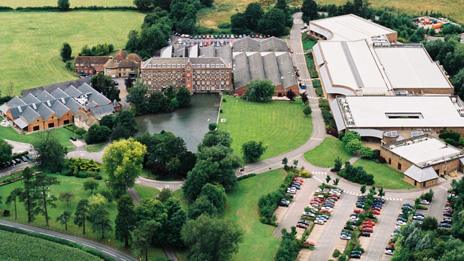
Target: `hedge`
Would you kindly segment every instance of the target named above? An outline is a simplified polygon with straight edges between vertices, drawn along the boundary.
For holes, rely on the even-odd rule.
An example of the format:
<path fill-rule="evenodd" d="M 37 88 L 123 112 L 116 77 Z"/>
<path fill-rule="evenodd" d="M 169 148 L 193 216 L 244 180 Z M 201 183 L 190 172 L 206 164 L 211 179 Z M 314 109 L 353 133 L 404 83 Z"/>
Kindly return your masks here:
<path fill-rule="evenodd" d="M 135 7 L 131 6 L 116 6 L 112 7 L 96 6 L 83 6 L 70 8 L 69 10 L 65 11 L 60 10 L 57 6 L 51 6 L 29 7 L 19 7 L 15 8 L 4 6 L 0 6 L 0 12 L 8 12 L 12 11 L 23 12 L 61 12 L 80 11 L 84 10 L 101 11 L 137 11 L 139 10 Z"/>

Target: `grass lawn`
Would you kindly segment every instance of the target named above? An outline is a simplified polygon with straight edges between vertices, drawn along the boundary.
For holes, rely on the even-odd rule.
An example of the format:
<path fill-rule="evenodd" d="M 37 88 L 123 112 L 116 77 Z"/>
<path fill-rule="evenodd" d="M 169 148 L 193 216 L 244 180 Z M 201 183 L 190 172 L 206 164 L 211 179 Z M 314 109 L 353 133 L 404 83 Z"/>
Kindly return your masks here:
<path fill-rule="evenodd" d="M 312 150 L 304 154 L 305 159 L 312 164 L 316 166 L 328 168 L 333 167 L 334 163 L 334 160 L 338 157 L 344 162 L 350 159 L 351 155 L 344 150 L 342 142 L 338 139 L 332 136 L 327 136 L 324 140 L 319 146 Z"/>
<path fill-rule="evenodd" d="M 149 187 L 136 184 L 135 183 L 134 188 L 139 195 L 142 200 L 145 199 L 153 199 L 158 195 L 160 191 L 157 189 Z"/>
<path fill-rule="evenodd" d="M 387 189 L 409 189 L 414 188 L 413 186 L 403 180 L 404 174 L 399 172 L 394 169 L 390 168 L 387 164 L 381 164 L 373 161 L 365 160 L 360 159 L 353 165 L 357 166 L 361 166 L 365 169 L 367 173 L 372 174 L 374 177 L 375 182 L 375 186 L 381 186 Z"/>
<path fill-rule="evenodd" d="M 107 7 L 120 6 L 133 6 L 133 0 L 71 0 L 70 3 L 71 7 L 90 6 L 103 6 Z M 15 8 L 18 7 L 30 7 L 51 6 L 56 6 L 58 1 L 52 0 L 2 0 L 0 4 L 2 6 L 6 6 Z"/>
<path fill-rule="evenodd" d="M 108 143 L 97 143 L 99 144 L 94 144 L 86 145 L 85 150 L 88 152 L 98 152 L 102 150 Z"/>
<path fill-rule="evenodd" d="M 260 197 L 277 189 L 284 180 L 286 173 L 282 170 L 276 170 L 240 181 L 236 191 L 228 195 L 227 202 L 227 206 L 225 214 L 225 218 L 234 221 L 242 228 L 244 233 L 242 242 L 239 246 L 239 250 L 232 260 L 273 260 L 279 246 L 279 239 L 273 236 L 274 227 L 260 223 L 258 211 L 258 201 Z"/>
<path fill-rule="evenodd" d="M 73 260 L 88 261 L 101 260 L 100 258 L 84 251 L 68 246 L 43 239 L 23 234 L 10 232 L 2 230 L 0 230 L 0 240 L 3 244 L 0 244 L 0 256 L 2 260 Z"/>
<path fill-rule="evenodd" d="M 20 134 L 11 127 L 0 127 L 0 136 L 2 139 L 6 139 L 21 142 L 33 144 L 42 139 L 47 132 L 46 131 L 36 132 L 29 134 Z M 69 149 L 73 149 L 74 147 L 69 139 L 77 134 L 65 128 L 57 128 L 47 131 L 52 135 L 63 145 Z"/>
<path fill-rule="evenodd" d="M 463 6 L 464 4 L 462 0 L 455 1 L 451 0 L 423 0 L 419 2 L 412 0 L 368 0 L 372 7 L 393 7 L 398 9 L 403 10 L 410 14 L 417 14 L 423 11 L 431 11 L 440 12 L 446 15 L 450 16 L 459 22 L 464 23 L 464 15 Z M 318 0 L 317 3 L 320 4 L 344 4 L 347 0 Z"/>
<path fill-rule="evenodd" d="M 248 102 L 241 99 L 230 96 L 224 96 L 227 102 L 222 102 L 222 107 L 223 113 L 219 115 L 221 119 L 225 119 L 225 122 L 219 124 L 219 129 L 227 131 L 231 134 L 232 140 L 232 147 L 236 155 L 242 155 L 241 148 L 243 143 L 253 140 L 263 142 L 267 149 L 261 159 L 269 158 L 292 150 L 305 143 L 310 137 L 312 130 L 312 122 L 310 117 L 305 117 L 303 113 L 303 104 L 299 101 L 292 103 L 285 101 L 275 101 L 268 103 L 260 103 Z"/>
<path fill-rule="evenodd" d="M 64 63 L 60 60 L 60 49 L 64 41 L 70 43 L 73 50 L 73 56 L 77 55 L 81 48 L 85 45 L 94 45 L 100 43 L 113 43 L 116 49 L 123 47 L 127 40 L 128 31 L 140 28 L 144 15 L 138 12 L 126 11 L 74 11 L 72 12 L 0 12 L 0 50 L 9 50 L 0 52 L 0 89 L 4 95 L 12 82 L 15 94 L 19 94 L 20 90 L 43 85 L 75 79 L 75 75 L 65 69 Z"/>
<path fill-rule="evenodd" d="M 313 47 L 317 42 L 313 39 L 309 38 L 306 34 L 303 34 L 302 39 L 303 45 L 303 49 L 306 51 L 313 48 Z"/>

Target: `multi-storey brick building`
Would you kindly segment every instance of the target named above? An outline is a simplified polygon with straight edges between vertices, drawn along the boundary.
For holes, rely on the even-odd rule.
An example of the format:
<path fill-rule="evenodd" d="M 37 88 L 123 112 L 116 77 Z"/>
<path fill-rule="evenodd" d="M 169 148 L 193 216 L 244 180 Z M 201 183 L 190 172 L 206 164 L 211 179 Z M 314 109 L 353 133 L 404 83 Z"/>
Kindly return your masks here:
<path fill-rule="evenodd" d="M 75 69 L 76 73 L 80 74 L 89 75 L 94 75 L 100 72 L 103 72 L 105 63 L 112 57 L 108 56 L 77 56 L 75 59 Z"/>
<path fill-rule="evenodd" d="M 151 90 L 160 90 L 170 86 L 179 87 L 184 86 L 189 89 L 192 93 L 217 92 L 233 92 L 232 77 L 232 70 L 231 66 L 227 65 L 222 58 L 216 57 L 208 57 L 186 58 L 182 57 L 174 58 L 166 58 L 154 57 L 142 63 L 140 76 L 145 83 L 149 86 Z"/>

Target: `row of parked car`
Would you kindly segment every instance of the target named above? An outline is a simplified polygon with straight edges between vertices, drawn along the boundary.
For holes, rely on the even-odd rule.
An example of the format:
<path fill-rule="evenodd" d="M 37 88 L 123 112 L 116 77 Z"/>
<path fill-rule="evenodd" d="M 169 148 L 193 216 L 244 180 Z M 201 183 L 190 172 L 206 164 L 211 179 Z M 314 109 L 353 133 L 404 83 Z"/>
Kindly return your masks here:
<path fill-rule="evenodd" d="M 452 217 L 454 210 L 450 201 L 449 200 L 455 196 L 454 192 L 450 192 L 452 193 L 448 194 L 448 199 L 443 210 L 443 218 L 438 225 L 439 228 L 444 229 L 450 229 L 452 225 Z"/>
<path fill-rule="evenodd" d="M 279 206 L 287 207 L 289 206 L 291 202 L 290 199 L 294 197 L 298 190 L 300 190 L 302 185 L 304 184 L 304 179 L 299 177 L 294 177 L 291 184 L 290 185 L 287 189 L 286 194 L 286 198 L 282 198 L 279 203 Z"/>
<path fill-rule="evenodd" d="M 192 35 L 176 33 L 175 31 L 174 35 L 182 38 L 193 39 L 238 39 L 246 37 L 257 38 L 263 39 L 264 38 L 269 38 L 270 36 L 271 35 L 255 34 L 221 34 L 213 35 L 209 34 L 199 35 Z"/>
<path fill-rule="evenodd" d="M 329 188 L 331 189 L 317 190 L 310 201 L 310 205 L 306 207 L 300 219 L 297 224 L 297 227 L 306 228 L 309 224 L 310 220 L 316 224 L 322 225 L 326 223 L 329 219 L 335 205 L 341 196 L 343 192 L 341 189 L 335 188 Z"/>
<path fill-rule="evenodd" d="M 404 203 L 402 206 L 401 211 L 397 218 L 395 228 L 391 235 L 391 238 L 387 244 L 386 248 L 384 253 L 387 255 L 393 255 L 395 250 L 395 243 L 394 239 L 400 232 L 401 227 L 407 224 L 408 221 L 410 216 L 413 215 L 412 220 L 413 218 L 413 222 L 415 222 L 422 223 L 422 222 L 425 217 L 423 213 L 417 212 L 414 208 L 412 204 L 408 203 Z"/>
<path fill-rule="evenodd" d="M 5 162 L 1 162 L 0 165 L 0 169 L 4 169 L 10 167 L 15 166 L 22 163 L 31 161 L 33 159 L 28 155 L 20 155 L 22 156 L 18 156 L 11 160 Z"/>

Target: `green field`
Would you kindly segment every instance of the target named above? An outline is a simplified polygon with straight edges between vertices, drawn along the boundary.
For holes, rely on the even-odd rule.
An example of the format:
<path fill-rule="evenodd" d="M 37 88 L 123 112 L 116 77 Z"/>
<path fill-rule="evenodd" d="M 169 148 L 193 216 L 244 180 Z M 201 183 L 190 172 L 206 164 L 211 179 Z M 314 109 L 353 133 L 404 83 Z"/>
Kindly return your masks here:
<path fill-rule="evenodd" d="M 73 49 L 73 55 L 77 55 L 83 45 L 94 45 L 98 43 L 112 43 L 117 48 L 124 47 L 129 30 L 140 29 L 144 15 L 136 12 L 122 11 L 74 11 L 72 12 L 0 12 L 0 50 L 4 50 L 0 54 L 0 89 L 4 95 L 12 82 L 15 94 L 18 94 L 20 90 L 43 85 L 75 79 L 75 75 L 66 70 L 59 54 L 63 42 L 69 42 Z"/>
<path fill-rule="evenodd" d="M 43 131 L 39 132 L 35 132 L 30 134 L 20 134 L 12 128 L 0 127 L 0 136 L 2 139 L 6 139 L 21 142 L 33 144 L 37 142 L 45 136 L 47 132 Z M 74 147 L 69 139 L 77 134 L 65 128 L 57 128 L 49 131 L 51 135 L 57 139 L 60 143 L 69 149 L 73 149 Z"/>
<path fill-rule="evenodd" d="M 374 176 L 375 186 L 379 187 L 380 186 L 387 189 L 410 189 L 414 187 L 408 183 L 406 183 L 403 179 L 404 174 L 399 172 L 394 169 L 390 168 L 387 164 L 381 164 L 373 161 L 365 160 L 360 159 L 353 166 L 362 166 L 366 172 Z"/>
<path fill-rule="evenodd" d="M 134 188 L 139 195 L 141 199 L 153 199 L 158 195 L 160 191 L 154 188 L 149 187 L 136 184 L 135 183 Z"/>
<path fill-rule="evenodd" d="M 273 157 L 292 150 L 305 143 L 310 137 L 312 130 L 312 122 L 310 117 L 305 117 L 303 113 L 303 104 L 299 101 L 292 103 L 285 101 L 275 101 L 268 103 L 260 103 L 248 102 L 241 99 L 230 96 L 224 96 L 227 102 L 222 102 L 222 107 L 223 113 L 219 116 L 226 121 L 219 123 L 219 129 L 227 131 L 232 135 L 232 148 L 237 155 L 242 155 L 241 148 L 243 143 L 252 140 L 263 142 L 267 149 L 261 159 Z"/>
<path fill-rule="evenodd" d="M 102 260 L 98 257 L 81 250 L 57 243 L 27 235 L 0 230 L 0 254 L 0 259 L 3 260 L 74 260 L 85 261 Z"/>
<path fill-rule="evenodd" d="M 90 6 L 103 6 L 107 7 L 120 6 L 133 6 L 133 0 L 69 0 L 71 7 Z M 30 7 L 51 6 L 56 6 L 58 1 L 52 0 L 3 0 L 0 2 L 0 6 L 6 6 L 15 8 L 18 7 Z"/>
<path fill-rule="evenodd" d="M 334 163 L 334 160 L 338 157 L 344 162 L 350 159 L 351 155 L 344 150 L 342 142 L 338 139 L 332 136 L 327 136 L 324 140 L 319 146 L 312 150 L 304 154 L 305 159 L 312 164 L 316 166 L 328 168 L 333 167 Z"/>
<path fill-rule="evenodd" d="M 274 227 L 262 224 L 259 220 L 258 207 L 258 201 L 261 196 L 276 190 L 283 181 L 286 176 L 284 170 L 275 170 L 253 177 L 240 181 L 236 190 L 228 195 L 227 202 L 227 206 L 225 218 L 233 221 L 240 225 L 244 232 L 243 241 L 239 246 L 239 250 L 232 260 L 248 260 L 252 261 L 256 260 L 273 260 L 279 246 L 279 240 L 273 236 Z"/>
<path fill-rule="evenodd" d="M 416 14 L 421 12 L 430 11 L 440 12 L 453 18 L 459 22 L 464 23 L 464 1 L 460 0 L 455 1 L 451 0 L 423 0 L 419 2 L 412 0 L 368 0 L 372 7 L 391 7 L 405 11 L 410 14 Z M 344 4 L 347 0 L 317 0 L 318 4 Z"/>

